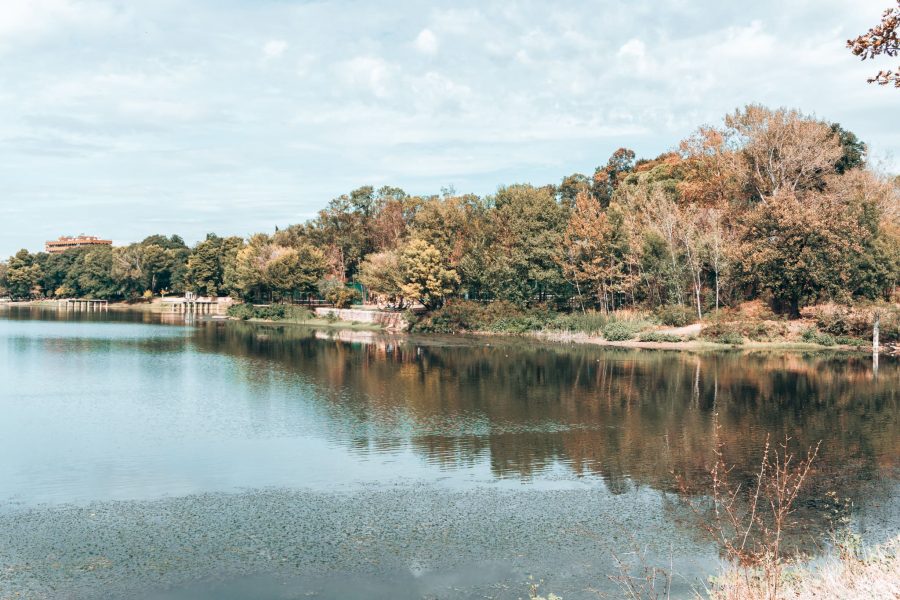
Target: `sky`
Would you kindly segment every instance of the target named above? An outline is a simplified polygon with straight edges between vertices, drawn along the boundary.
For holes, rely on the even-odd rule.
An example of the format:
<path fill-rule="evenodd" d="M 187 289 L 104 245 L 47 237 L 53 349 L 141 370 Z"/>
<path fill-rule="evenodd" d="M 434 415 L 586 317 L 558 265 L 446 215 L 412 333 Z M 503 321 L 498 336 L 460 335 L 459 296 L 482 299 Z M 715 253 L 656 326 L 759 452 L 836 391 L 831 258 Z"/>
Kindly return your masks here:
<path fill-rule="evenodd" d="M 0 257 L 23 247 L 40 251 L 45 240 L 84 232 L 127 244 L 154 233 L 179 234 L 191 244 L 208 234 L 245 235 L 308 220 L 331 199 L 362 185 L 397 185 L 412 194 L 433 194 L 450 187 L 461 193 L 491 194 L 501 185 L 522 182 L 550 184 L 575 171 L 590 174 L 619 146 L 632 147 L 639 156 L 652 157 L 673 148 L 699 125 L 720 123 L 724 115 L 748 103 L 793 107 L 856 132 L 869 146 L 873 161 L 888 172 L 900 172 L 900 91 L 866 84 L 867 77 L 900 61 L 859 62 L 845 47 L 846 40 L 872 27 L 893 0 L 684 0 L 578 1 L 460 0 L 450 1 L 132 0 L 3 0 L 0 4 Z"/>

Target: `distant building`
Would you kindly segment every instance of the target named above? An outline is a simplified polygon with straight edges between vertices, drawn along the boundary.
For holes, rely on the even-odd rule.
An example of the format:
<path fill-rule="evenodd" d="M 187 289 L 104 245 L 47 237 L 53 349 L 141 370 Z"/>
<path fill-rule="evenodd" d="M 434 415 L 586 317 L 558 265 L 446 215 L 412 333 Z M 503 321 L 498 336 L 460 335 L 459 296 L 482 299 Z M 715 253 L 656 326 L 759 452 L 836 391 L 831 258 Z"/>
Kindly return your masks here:
<path fill-rule="evenodd" d="M 111 246 L 112 240 L 102 240 L 95 236 L 90 236 L 80 235 L 75 237 L 61 237 L 57 240 L 45 242 L 45 251 L 52 254 L 64 252 L 69 249 L 90 246 L 102 245 Z"/>

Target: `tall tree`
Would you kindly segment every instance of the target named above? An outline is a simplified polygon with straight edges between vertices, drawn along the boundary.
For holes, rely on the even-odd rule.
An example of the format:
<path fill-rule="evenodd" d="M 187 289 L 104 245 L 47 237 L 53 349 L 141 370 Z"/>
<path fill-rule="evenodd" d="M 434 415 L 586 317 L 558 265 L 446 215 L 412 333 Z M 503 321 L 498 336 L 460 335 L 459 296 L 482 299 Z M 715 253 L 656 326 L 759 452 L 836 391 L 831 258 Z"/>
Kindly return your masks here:
<path fill-rule="evenodd" d="M 459 283 L 459 277 L 455 270 L 448 268 L 440 252 L 433 246 L 422 240 L 413 239 L 401 250 L 399 258 L 400 283 L 400 291 L 403 297 L 414 299 L 419 302 L 428 309 L 433 309 L 442 305 L 446 297 L 451 294 Z"/>
<path fill-rule="evenodd" d="M 41 269 L 34 256 L 29 253 L 26 249 L 22 249 L 9 259 L 6 270 L 6 287 L 12 299 L 30 299 L 41 294 L 40 283 L 42 275 Z"/>
<path fill-rule="evenodd" d="M 208 296 L 223 295 L 231 292 L 226 282 L 226 273 L 233 273 L 236 255 L 244 245 L 243 239 L 236 237 L 222 238 L 212 233 L 207 235 L 206 239 L 195 246 L 187 262 L 186 277 L 189 287 L 202 295 Z"/>
<path fill-rule="evenodd" d="M 834 172 L 843 152 L 837 136 L 829 125 L 805 116 L 798 111 L 785 109 L 771 110 L 759 105 L 750 105 L 727 116 L 725 122 L 730 134 L 734 136 L 747 163 L 750 187 L 754 194 L 755 199 L 763 202 L 783 192 L 800 196 L 807 191 L 821 189 L 825 177 Z"/>
<path fill-rule="evenodd" d="M 530 185 L 515 185 L 500 189 L 493 199 L 493 208 L 489 211 L 487 228 L 490 242 L 476 249 L 480 287 L 493 297 L 524 305 L 545 301 L 550 297 L 559 295 L 566 285 L 559 259 L 568 215 L 567 210 L 556 201 L 553 187 L 536 188 Z"/>
<path fill-rule="evenodd" d="M 593 178 L 593 193 L 603 207 L 608 206 L 611 201 L 616 190 L 623 178 L 635 168 L 635 152 L 627 148 L 618 148 L 611 156 L 605 166 L 596 168 Z"/>
<path fill-rule="evenodd" d="M 287 297 L 293 298 L 295 294 L 310 296 L 316 292 L 317 284 L 326 272 L 326 265 L 323 253 L 310 245 L 306 244 L 298 248 L 274 247 L 265 267 L 264 278 L 267 285 L 283 299 Z"/>

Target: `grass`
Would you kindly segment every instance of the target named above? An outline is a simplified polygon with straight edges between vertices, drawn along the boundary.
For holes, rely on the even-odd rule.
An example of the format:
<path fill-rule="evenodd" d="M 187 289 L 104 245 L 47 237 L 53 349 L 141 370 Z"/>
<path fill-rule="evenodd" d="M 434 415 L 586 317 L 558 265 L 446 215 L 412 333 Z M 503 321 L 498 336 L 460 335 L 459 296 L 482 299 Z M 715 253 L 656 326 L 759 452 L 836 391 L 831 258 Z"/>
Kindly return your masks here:
<path fill-rule="evenodd" d="M 237 304 L 228 308 L 228 316 L 245 321 L 258 322 L 273 322 L 320 327 L 325 327 L 365 331 L 363 330 L 378 331 L 383 329 L 382 325 L 375 323 L 368 323 L 343 321 L 331 316 L 325 317 L 318 317 L 306 307 L 280 304 L 268 305 Z"/>
<path fill-rule="evenodd" d="M 683 337 L 673 334 L 669 334 L 651 331 L 644 333 L 639 336 L 639 341 L 644 342 L 673 343 L 687 341 Z"/>
<path fill-rule="evenodd" d="M 712 587 L 705 594 L 711 600 L 810 600 L 826 598 L 846 599 L 879 598 L 900 598 L 900 535 L 885 544 L 858 552 L 831 557 L 817 567 L 806 565 L 796 565 L 786 571 L 778 595 L 771 595 L 763 584 L 765 576 L 757 572 L 746 573 L 744 569 L 732 567 L 716 578 Z"/>

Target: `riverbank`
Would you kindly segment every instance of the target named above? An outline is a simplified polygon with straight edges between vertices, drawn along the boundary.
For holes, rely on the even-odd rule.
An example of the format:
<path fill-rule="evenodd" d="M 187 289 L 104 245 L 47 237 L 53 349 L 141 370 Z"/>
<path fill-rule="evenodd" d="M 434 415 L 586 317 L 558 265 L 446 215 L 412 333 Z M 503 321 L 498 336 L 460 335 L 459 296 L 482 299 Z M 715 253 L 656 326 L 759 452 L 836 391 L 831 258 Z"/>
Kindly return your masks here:
<path fill-rule="evenodd" d="M 704 337 L 704 329 L 717 324 L 697 323 L 681 327 L 652 326 L 633 334 L 633 339 L 612 340 L 596 333 L 547 329 L 532 331 L 499 331 L 483 330 L 452 332 L 415 331 L 414 335 L 426 338 L 437 333 L 442 336 L 464 335 L 490 343 L 489 339 L 506 338 L 531 339 L 553 344 L 573 344 L 632 349 L 662 350 L 696 352 L 731 350 L 756 351 L 827 351 L 847 353 L 871 353 L 873 347 L 859 339 L 853 344 L 837 343 L 831 339 L 829 343 L 799 340 L 801 328 L 813 326 L 809 320 L 799 320 L 787 325 L 779 325 L 790 337 L 762 340 L 755 340 L 735 337 L 731 344 Z M 292 306 L 283 318 L 270 318 L 246 315 L 224 314 L 213 316 L 231 321 L 240 321 L 258 324 L 292 325 L 333 330 L 380 332 L 406 336 L 408 332 L 387 329 L 381 323 L 340 319 L 341 310 L 327 316 L 318 315 L 301 306 Z M 170 307 L 157 300 L 151 303 L 140 302 L 136 303 L 117 302 L 108 304 L 109 310 L 164 314 L 171 313 Z M 59 308 L 56 300 L 3 302 L 0 306 L 51 309 Z M 898 354 L 897 346 L 885 345 L 881 349 L 884 354 Z M 767 321 L 759 320 L 752 327 L 757 329 L 774 328 Z M 202 315 L 207 319 L 212 315 Z"/>
<path fill-rule="evenodd" d="M 840 554 L 815 563 L 797 564 L 787 564 L 777 597 L 798 600 L 809 600 L 825 598 L 847 599 L 864 598 L 900 598 L 900 535 L 883 544 L 854 550 L 844 548 Z M 772 590 L 766 587 L 766 578 L 751 569 L 733 567 L 714 579 L 714 584 L 708 595 L 711 600 L 764 600 L 772 597 Z"/>

